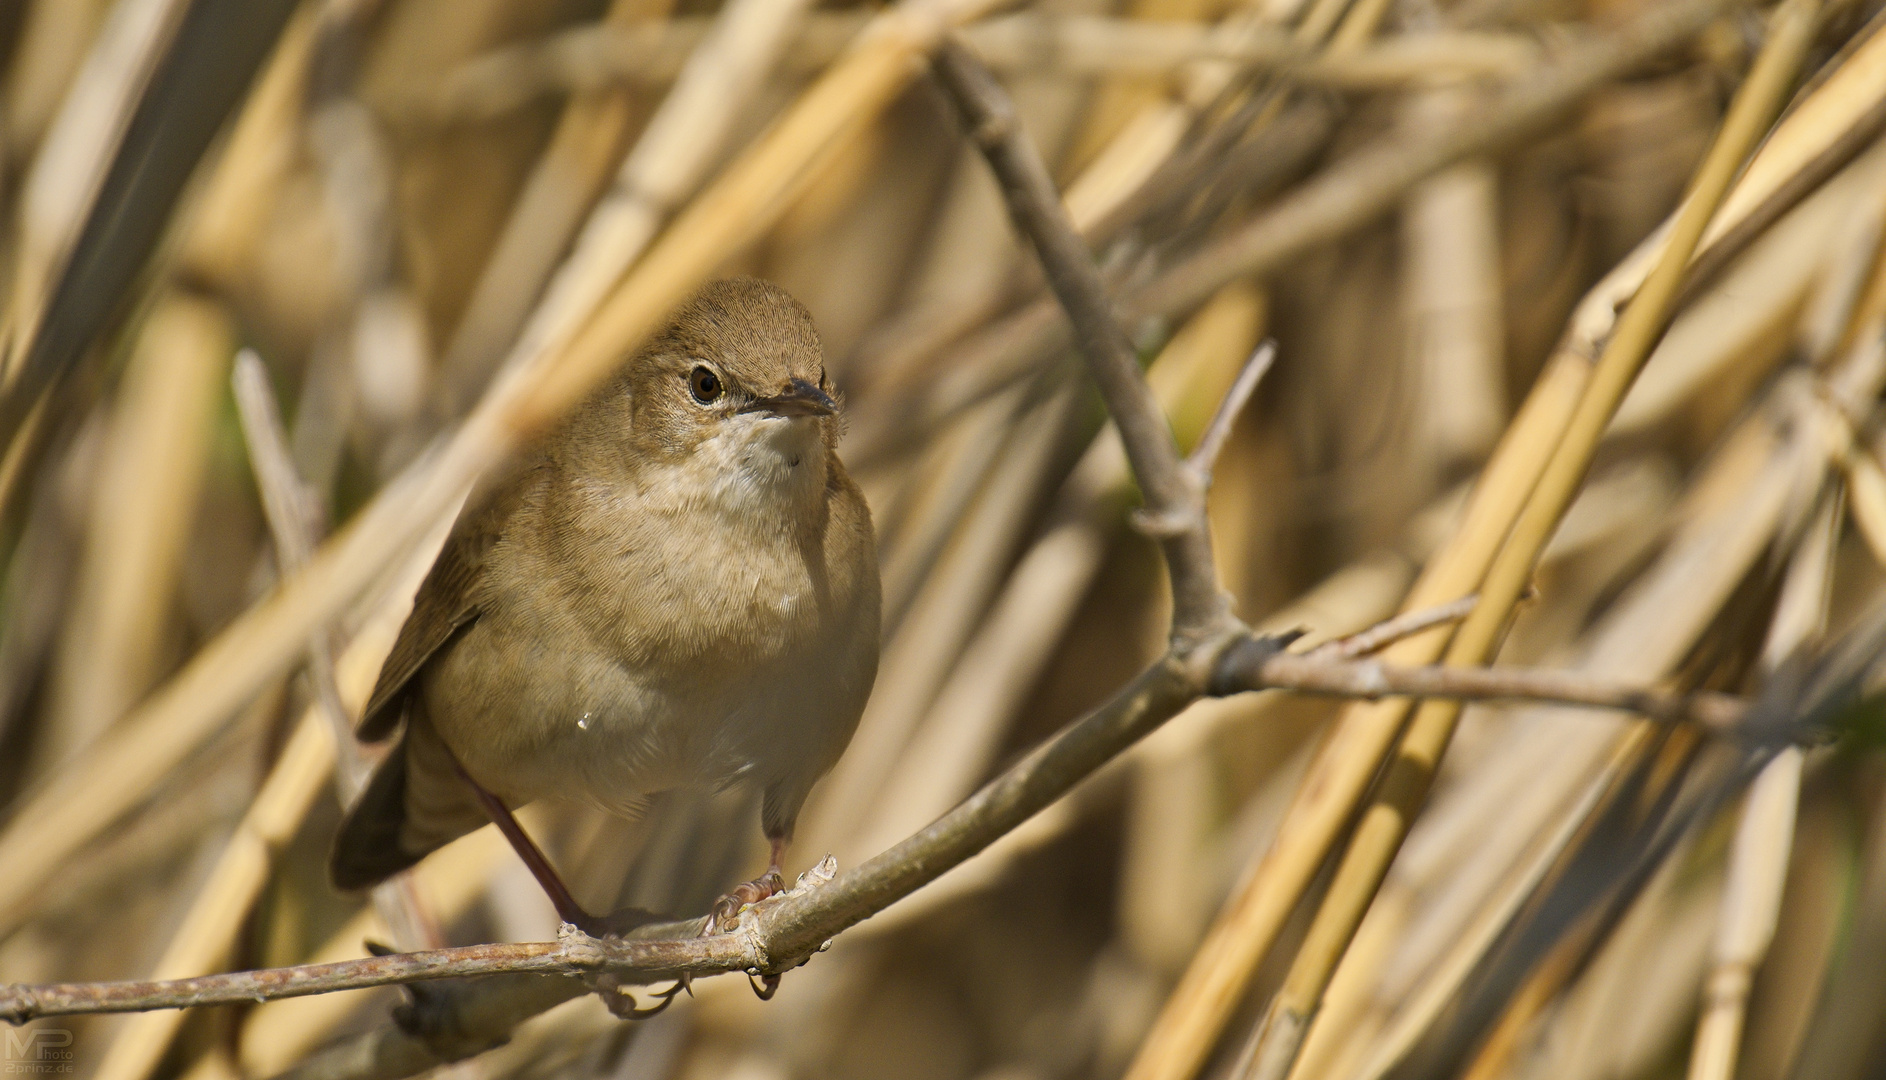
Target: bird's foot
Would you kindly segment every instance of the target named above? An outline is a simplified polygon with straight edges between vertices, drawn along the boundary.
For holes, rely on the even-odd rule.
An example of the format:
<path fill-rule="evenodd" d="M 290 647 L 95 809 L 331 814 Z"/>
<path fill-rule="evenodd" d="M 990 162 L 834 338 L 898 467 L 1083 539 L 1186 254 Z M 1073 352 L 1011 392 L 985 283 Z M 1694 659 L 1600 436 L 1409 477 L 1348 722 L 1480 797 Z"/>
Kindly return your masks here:
<path fill-rule="evenodd" d="M 683 974 L 668 989 L 650 994 L 659 1003 L 648 1006 L 640 1006 L 628 987 L 623 985 L 614 974 L 605 973 L 595 977 L 592 986 L 611 1013 L 619 1019 L 632 1020 L 645 1020 L 661 1014 L 684 990 L 692 997 L 691 986 L 692 976 Z"/>
<path fill-rule="evenodd" d="M 758 878 L 740 885 L 718 899 L 705 920 L 699 936 L 705 937 L 733 930 L 737 926 L 739 915 L 745 910 L 784 891 L 783 875 L 778 866 L 774 865 Z"/>

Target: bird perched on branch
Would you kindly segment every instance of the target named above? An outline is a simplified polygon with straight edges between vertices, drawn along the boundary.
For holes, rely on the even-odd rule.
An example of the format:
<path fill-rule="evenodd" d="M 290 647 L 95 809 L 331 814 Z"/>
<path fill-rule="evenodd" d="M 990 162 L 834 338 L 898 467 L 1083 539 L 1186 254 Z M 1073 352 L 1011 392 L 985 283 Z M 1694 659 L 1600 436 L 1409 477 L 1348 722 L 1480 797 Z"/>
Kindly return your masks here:
<path fill-rule="evenodd" d="M 634 919 L 592 916 L 577 905 L 551 866 L 510 814 L 536 799 L 573 799 L 629 815 L 653 792 L 750 783 L 762 793 L 762 825 L 773 855 L 767 874 L 732 891 L 714 906 L 707 928 L 781 889 L 780 860 L 808 791 L 848 745 L 875 677 L 879 645 L 879 582 L 869 508 L 837 456 L 838 410 L 825 378 L 820 341 L 807 309 L 774 284 L 737 278 L 708 285 L 602 389 L 465 508 L 424 584 L 378 679 L 359 728 L 361 739 L 383 741 L 405 720 L 404 731 L 342 823 L 330 864 L 334 883 L 349 890 L 373 885 L 491 819 L 504 831 L 567 921 L 593 934 L 624 930 Z"/>

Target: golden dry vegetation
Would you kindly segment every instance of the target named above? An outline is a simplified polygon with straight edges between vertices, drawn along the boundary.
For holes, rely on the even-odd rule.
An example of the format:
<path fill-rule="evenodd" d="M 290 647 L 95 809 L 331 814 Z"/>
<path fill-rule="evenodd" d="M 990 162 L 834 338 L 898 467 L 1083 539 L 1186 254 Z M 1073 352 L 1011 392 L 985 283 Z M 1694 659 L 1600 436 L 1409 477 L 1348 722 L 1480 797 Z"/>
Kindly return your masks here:
<path fill-rule="evenodd" d="M 831 852 L 848 869 L 920 829 L 1163 654 L 1171 606 L 1158 548 L 1129 525 L 1135 485 L 1041 272 L 925 58 L 951 27 L 1000 76 L 1098 261 L 1181 447 L 1190 447 L 1261 340 L 1278 358 L 1222 451 L 1209 501 L 1219 575 L 1245 621 L 1322 642 L 1477 590 L 1492 564 L 1532 588 L 1515 617 L 1411 636 L 1385 654 L 1398 664 L 1503 662 L 1657 687 L 1761 693 L 1860 620 L 1886 587 L 1886 493 L 1879 406 L 1886 366 L 1886 42 L 1872 0 L 1356 0 L 906 0 L 884 7 L 732 0 L 23 0 L 0 6 L 0 122 L 7 349 L 0 375 L 0 980 L 16 984 L 179 977 L 365 956 L 368 939 L 402 949 L 555 938 L 555 916 L 493 829 L 464 838 L 370 900 L 328 888 L 326 847 L 372 753 L 346 734 L 466 486 L 586 393 L 703 280 L 737 272 L 775 279 L 812 308 L 849 418 L 842 452 L 870 498 L 880 540 L 886 636 L 878 684 L 856 739 L 801 818 L 792 872 Z M 1886 1064 L 1886 758 L 1866 723 L 1773 755 L 1690 727 L 1550 704 L 1358 703 L 1271 691 L 1200 701 L 966 864 L 845 933 L 761 1004 L 737 975 L 704 979 L 659 1018 L 625 1024 L 583 996 L 522 1022 L 471 1021 L 424 1059 L 363 1061 L 402 992 L 388 988 L 195 1010 L 39 1020 L 27 1031 L 71 1032 L 71 1069 L 111 1080 L 398 1076 L 510 1040 L 440 1072 L 471 1078 L 1353 1079 L 1385 1077 L 1861 1078 Z M 664 795 L 634 824 L 549 805 L 524 815 L 587 902 L 692 914 L 765 861 L 750 801 Z M 1292 1065 L 1252 1053 L 1266 1017 L 1310 1023 Z"/>

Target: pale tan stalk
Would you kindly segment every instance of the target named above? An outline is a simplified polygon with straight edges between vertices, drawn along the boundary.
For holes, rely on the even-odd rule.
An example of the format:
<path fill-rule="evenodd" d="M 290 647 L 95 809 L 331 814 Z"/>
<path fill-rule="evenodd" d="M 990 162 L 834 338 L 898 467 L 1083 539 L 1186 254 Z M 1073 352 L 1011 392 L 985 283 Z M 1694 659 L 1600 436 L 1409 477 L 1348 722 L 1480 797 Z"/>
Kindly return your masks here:
<path fill-rule="evenodd" d="M 1848 508 L 1861 536 L 1877 561 L 1886 566 L 1886 471 L 1882 471 L 1877 459 L 1869 450 L 1857 446 L 1845 459 L 1848 488 Z"/>
<path fill-rule="evenodd" d="M 1196 61 L 1222 61 L 1294 82 L 1374 89 L 1434 80 L 1519 77 L 1540 57 L 1539 45 L 1523 35 L 1488 32 L 1440 31 L 1412 33 L 1339 55 L 1306 56 L 1289 33 L 1264 25 L 1229 34 L 1209 23 L 1161 16 L 1128 18 L 1072 13 L 1019 12 L 984 21 L 965 30 L 965 40 L 993 68 L 1016 75 L 1143 77 L 1168 75 Z M 617 85 L 660 86 L 677 76 L 685 56 L 708 34 L 709 17 L 682 16 L 634 27 L 592 23 L 532 43 L 496 50 L 467 62 L 436 85 L 412 87 L 401 101 L 402 113 L 416 121 L 439 123 L 494 119 L 554 91 L 591 93 Z M 794 36 L 781 66 L 791 72 L 816 70 L 836 58 L 869 17 L 857 12 L 813 12 Z"/>
<path fill-rule="evenodd" d="M 1072 518 L 1035 540 L 1013 569 L 985 618 L 924 710 L 888 778 L 882 778 L 879 805 L 856 819 L 871 823 L 857 842 L 864 854 L 882 850 L 937 816 L 969 792 L 984 773 L 1025 694 L 1039 678 L 1099 567 L 1107 542 L 1106 527 L 1095 519 L 1103 501 L 1119 497 L 1129 480 L 1116 431 L 1105 428 L 1071 476 L 1062 500 Z M 1257 341 L 1256 291 L 1240 282 L 1199 312 L 1157 356 L 1146 375 L 1165 414 L 1172 419 L 1181 447 L 1188 450 Z M 945 595 L 961 595 L 962 586 L 940 581 L 935 586 Z"/>
<path fill-rule="evenodd" d="M 214 413 L 233 346 L 234 327 L 220 303 L 174 291 L 159 301 L 143 325 L 111 410 L 106 448 L 89 510 L 76 593 L 61 639 L 45 736 L 35 755 L 42 768 L 60 767 L 111 727 L 161 675 L 173 607 L 208 462 Z"/>
<path fill-rule="evenodd" d="M 331 1036 L 332 1031 L 366 1003 L 359 994 L 335 994 L 271 1002 L 248 1011 L 239 1032 L 239 1060 L 245 1077 L 269 1077 L 278 1074 Z M 512 852 L 496 829 L 479 830 L 440 850 L 413 870 L 410 881 L 426 912 L 440 923 L 458 922 L 483 894 L 492 872 Z M 365 941 L 384 941 L 392 933 L 374 905 L 365 906 L 305 959 L 308 964 L 331 963 L 368 956 Z"/>
<path fill-rule="evenodd" d="M 185 6 L 182 0 L 120 0 L 106 17 L 69 88 L 64 89 L 58 110 L 26 176 L 17 204 L 19 237 L 14 244 L 14 263 L 7 309 L 8 364 L 18 364 L 37 331 L 54 277 L 75 240 L 145 83 Z M 12 366 L 0 370 L 0 381 L 10 381 L 16 372 Z"/>
<path fill-rule="evenodd" d="M 0 883 L 0 926 L 15 926 L 42 882 L 73 849 L 98 834 L 138 801 L 188 751 L 221 727 L 243 702 L 300 656 L 309 633 L 343 609 L 428 528 L 450 517 L 474 479 L 584 396 L 730 255 L 779 214 L 819 161 L 882 109 L 911 76 L 915 62 L 949 24 L 981 13 L 978 3 L 916 4 L 887 11 L 858 45 L 674 224 L 636 271 L 619 286 L 567 348 L 532 368 L 503 376 L 444 448 L 384 491 L 318 552 L 307 568 L 213 638 L 177 675 L 128 717 L 111 743 L 64 771 L 17 811 L 0 837 L 0 859 L 11 871 Z"/>
<path fill-rule="evenodd" d="M 250 911 L 273 874 L 275 863 L 333 774 L 337 731 L 324 703 L 317 701 L 304 712 L 250 807 L 157 964 L 151 977 L 161 979 L 187 978 L 214 973 L 231 957 Z M 409 609 L 411 597 L 431 563 L 434 544 L 423 549 L 423 558 L 410 559 L 382 606 L 352 640 L 336 665 L 336 683 L 347 716 L 357 715 Z M 119 1033 L 96 1075 L 104 1080 L 144 1080 L 158 1064 L 186 1015 L 175 1010 L 143 1014 L 133 1019 Z M 343 721 L 341 728 L 352 753 L 351 731 Z"/>
<path fill-rule="evenodd" d="M 1619 321 L 1508 539 L 1490 566 L 1474 611 L 1455 633 L 1445 656 L 1449 665 L 1483 664 L 1491 657 L 1544 548 L 1583 481 L 1606 427 L 1668 323 L 1684 274 L 1708 224 L 1747 158 L 1790 93 L 1819 23 L 1819 0 L 1790 0 L 1775 14 L 1762 52 L 1737 95 L 1673 225 L 1669 246 Z M 1246 1056 L 1240 1075 L 1248 1080 L 1282 1080 L 1287 1076 L 1335 969 L 1422 804 L 1461 714 L 1459 702 L 1430 701 L 1418 706 L 1372 805 L 1365 811 L 1301 949 Z"/>
<path fill-rule="evenodd" d="M 1688 1080 L 1732 1080 L 1735 1074 L 1751 985 L 1774 937 L 1792 845 L 1802 777 L 1803 751 L 1791 746 L 1779 753 L 1754 782 L 1744 799 L 1741 820 L 1730 852 L 1727 879 L 1689 1063 Z M 1838 499 L 1827 498 L 1814 526 L 1794 553 L 1764 646 L 1762 665 L 1770 672 L 1806 648 L 1824 633 L 1840 519 Z"/>
<path fill-rule="evenodd" d="M 1409 712 L 1405 704 L 1390 702 L 1350 708 L 1314 763 L 1273 844 L 1229 901 L 1144 1042 L 1128 1074 L 1130 1080 L 1189 1080 L 1202 1065 L 1256 968 L 1372 780 Z M 1429 565 L 1403 605 L 1406 611 L 1434 606 L 1475 591 L 1565 429 L 1591 370 L 1592 344 L 1609 334 L 1618 308 L 1631 296 L 1667 240 L 1661 235 L 1648 242 L 1588 294 L 1567 331 L 1567 344 L 1554 354 L 1487 465 L 1455 537 Z M 1804 137 L 1794 145 L 1795 153 L 1747 181 L 1764 183 L 1761 195 L 1744 202 L 1744 215 L 1837 136 L 1838 124 L 1828 123 L 1819 138 Z M 1384 654 L 1394 662 L 1424 662 L 1438 657 L 1447 639 L 1439 633 L 1407 639 Z M 1223 245 L 1225 253 L 1257 247 L 1255 227 L 1244 239 Z M 1852 121 L 1866 112 L 1854 107 L 1844 114 Z"/>
<path fill-rule="evenodd" d="M 26 6 L 13 59 L 6 74 L 4 99 L 5 151 L 8 161 L 28 158 L 53 120 L 62 98 L 108 12 L 108 0 L 35 0 Z"/>
<path fill-rule="evenodd" d="M 676 83 L 619 168 L 608 192 L 590 213 L 568 254 L 506 356 L 506 368 L 535 364 L 565 348 L 678 207 L 698 188 L 721 153 L 739 113 L 750 107 L 806 6 L 806 0 L 740 0 L 725 7 L 708 37 L 691 54 Z M 872 80 L 896 77 L 889 71 L 864 72 L 868 47 L 827 77 L 829 81 L 847 74 Z M 772 216 L 784 211 L 784 205 L 767 205 L 763 195 L 752 204 Z M 830 146 L 806 145 L 792 148 L 796 154 L 824 154 Z M 830 100 L 798 115 L 823 113 L 840 105 Z M 738 200 L 760 194 L 717 189 Z M 730 235 L 722 240 L 731 249 L 742 239 Z M 748 184 L 763 178 L 749 169 Z M 783 133 L 783 120 L 774 137 Z"/>
<path fill-rule="evenodd" d="M 1505 413 L 1505 350 L 1498 234 L 1497 177 L 1492 163 L 1478 161 L 1462 164 L 1428 179 L 1411 191 L 1401 211 L 1403 263 L 1401 273 L 1408 336 L 1404 356 L 1419 397 L 1412 410 L 1423 432 L 1421 449 L 1434 455 L 1434 467 L 1444 470 L 1461 460 L 1479 460 L 1499 436 Z M 1443 89 L 1415 98 L 1409 107 L 1411 124 L 1439 126 L 1460 122 L 1473 103 L 1463 91 Z"/>
<path fill-rule="evenodd" d="M 300 825 L 312 803 L 327 784 L 334 759 L 334 735 L 317 707 L 303 715 L 271 772 L 152 973 L 156 979 L 186 978 L 211 973 L 227 962 L 252 905 L 267 882 L 275 862 Z M 187 1014 L 178 1009 L 138 1014 L 120 1029 L 94 1075 L 101 1080 L 144 1080 L 156 1067 Z"/>

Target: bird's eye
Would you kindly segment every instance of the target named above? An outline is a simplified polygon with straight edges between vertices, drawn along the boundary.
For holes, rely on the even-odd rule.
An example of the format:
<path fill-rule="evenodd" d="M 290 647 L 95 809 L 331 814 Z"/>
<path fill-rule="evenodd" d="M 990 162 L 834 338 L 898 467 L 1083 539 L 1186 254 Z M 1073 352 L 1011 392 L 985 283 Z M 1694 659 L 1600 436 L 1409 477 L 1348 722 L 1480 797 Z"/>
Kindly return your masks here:
<path fill-rule="evenodd" d="M 689 384 L 692 395 L 701 405 L 709 404 L 721 397 L 725 389 L 719 377 L 711 370 L 704 366 L 695 366 L 689 376 Z"/>

